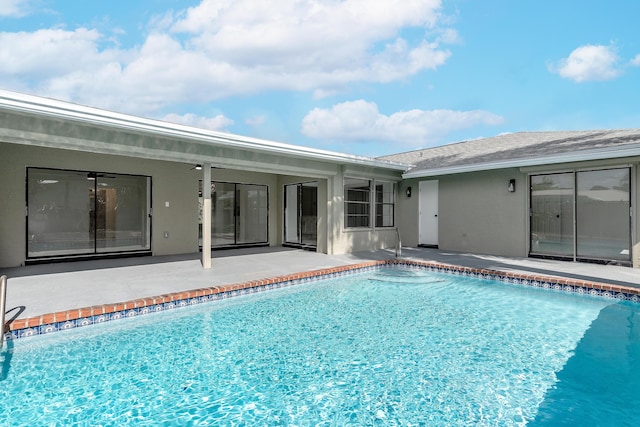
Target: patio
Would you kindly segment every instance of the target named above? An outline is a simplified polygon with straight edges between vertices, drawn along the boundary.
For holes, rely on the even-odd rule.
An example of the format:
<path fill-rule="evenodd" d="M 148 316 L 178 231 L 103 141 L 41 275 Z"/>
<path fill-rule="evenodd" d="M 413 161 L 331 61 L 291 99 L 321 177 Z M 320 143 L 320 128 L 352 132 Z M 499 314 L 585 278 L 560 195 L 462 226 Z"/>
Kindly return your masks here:
<path fill-rule="evenodd" d="M 338 255 L 329 255 L 284 247 L 267 247 L 213 252 L 211 270 L 202 269 L 198 253 L 178 256 L 129 258 L 38 265 L 5 269 L 0 273 L 8 276 L 6 321 L 10 321 L 73 309 L 133 300 L 209 287 L 270 278 L 308 271 L 356 264 L 368 261 L 395 258 L 395 251 L 389 250 Z M 402 248 L 402 258 L 410 260 L 430 261 L 467 267 L 585 280 L 640 288 L 640 275 L 638 271 L 628 267 L 580 263 L 528 258 L 511 258 L 441 251 L 427 248 Z"/>

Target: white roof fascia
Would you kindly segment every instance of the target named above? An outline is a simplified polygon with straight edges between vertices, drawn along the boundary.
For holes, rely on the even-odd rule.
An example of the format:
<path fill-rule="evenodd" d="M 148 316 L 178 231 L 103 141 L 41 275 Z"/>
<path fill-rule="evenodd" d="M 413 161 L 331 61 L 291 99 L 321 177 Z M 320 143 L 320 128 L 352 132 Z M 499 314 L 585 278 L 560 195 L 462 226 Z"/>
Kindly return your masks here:
<path fill-rule="evenodd" d="M 640 156 L 640 144 L 629 144 L 622 147 L 612 147 L 568 153 L 557 154 L 549 156 L 492 162 L 430 169 L 404 173 L 402 178 L 406 179 L 437 176 L 497 169 L 516 168 L 535 166 L 596 160 L 611 159 Z"/>
<path fill-rule="evenodd" d="M 4 108 L 13 111 L 71 120 L 130 131 L 147 133 L 159 136 L 186 139 L 202 144 L 214 144 L 231 148 L 262 151 L 274 154 L 279 154 L 295 157 L 384 168 L 399 171 L 406 171 L 411 166 L 403 163 L 377 159 L 282 143 L 192 127 L 158 120 L 148 119 L 47 98 L 13 92 L 0 89 L 0 109 Z"/>

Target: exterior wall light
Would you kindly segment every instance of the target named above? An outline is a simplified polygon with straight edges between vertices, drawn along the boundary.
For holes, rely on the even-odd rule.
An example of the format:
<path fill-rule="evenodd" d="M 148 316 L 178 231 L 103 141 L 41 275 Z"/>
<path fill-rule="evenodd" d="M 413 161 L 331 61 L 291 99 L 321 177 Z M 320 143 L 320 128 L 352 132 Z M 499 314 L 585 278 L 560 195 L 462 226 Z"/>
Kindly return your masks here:
<path fill-rule="evenodd" d="M 515 192 L 516 186 L 516 180 L 514 179 L 510 179 L 509 182 L 507 189 L 509 190 L 507 191 L 511 193 Z"/>
<path fill-rule="evenodd" d="M 202 170 L 202 166 L 201 164 L 197 164 L 196 166 L 195 164 L 195 170 Z"/>
<path fill-rule="evenodd" d="M 411 196 L 412 189 L 411 187 L 407 187 L 406 192 L 407 199 L 408 198 L 412 197 Z"/>

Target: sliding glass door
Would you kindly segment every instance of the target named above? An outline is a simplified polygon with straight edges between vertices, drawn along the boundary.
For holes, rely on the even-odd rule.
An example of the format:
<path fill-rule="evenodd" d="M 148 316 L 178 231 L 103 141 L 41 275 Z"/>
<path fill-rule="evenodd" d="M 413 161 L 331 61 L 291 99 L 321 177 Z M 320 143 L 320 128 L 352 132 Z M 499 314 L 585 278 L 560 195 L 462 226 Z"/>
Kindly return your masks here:
<path fill-rule="evenodd" d="M 308 183 L 285 185 L 285 203 L 284 226 L 285 234 L 284 239 L 285 243 L 298 246 L 311 247 L 317 247 L 317 182 L 310 182 Z"/>
<path fill-rule="evenodd" d="M 98 172 L 27 168 L 27 258 L 74 256 L 150 250 L 150 208 L 151 178 L 143 176 L 99 173 Z"/>
<path fill-rule="evenodd" d="M 576 202 L 577 220 L 576 235 L 577 245 L 577 258 L 601 258 L 615 260 L 630 260 L 630 238 L 631 234 L 630 199 L 630 172 L 629 168 L 592 171 L 577 172 L 576 176 L 577 184 L 577 197 Z"/>
<path fill-rule="evenodd" d="M 268 189 L 267 185 L 211 182 L 212 212 L 211 246 L 216 248 L 264 244 L 268 244 Z M 200 244 L 202 244 L 202 221 L 200 221 Z"/>
<path fill-rule="evenodd" d="M 531 188 L 530 201 L 531 212 L 530 229 L 530 250 L 532 255 L 546 255 L 588 260 L 603 260 L 630 261 L 631 228 L 630 207 L 630 168 L 615 168 L 611 169 L 581 171 L 553 174 L 533 175 L 530 179 Z"/>
<path fill-rule="evenodd" d="M 556 174 L 531 176 L 531 251 L 536 253 L 561 256 L 573 256 L 574 250 L 573 244 L 574 210 L 574 180 L 573 173 Z"/>

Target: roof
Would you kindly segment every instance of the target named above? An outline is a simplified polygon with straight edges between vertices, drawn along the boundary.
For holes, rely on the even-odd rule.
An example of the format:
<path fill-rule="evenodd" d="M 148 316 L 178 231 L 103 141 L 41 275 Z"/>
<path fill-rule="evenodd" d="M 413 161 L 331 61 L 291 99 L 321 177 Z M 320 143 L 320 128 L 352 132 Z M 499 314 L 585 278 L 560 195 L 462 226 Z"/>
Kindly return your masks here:
<path fill-rule="evenodd" d="M 198 162 L 215 161 L 214 157 L 207 159 L 205 153 L 210 153 L 213 148 L 233 149 L 253 153 L 264 153 L 298 159 L 304 159 L 329 162 L 329 163 L 361 165 L 396 171 L 406 171 L 409 165 L 390 160 L 359 156 L 270 141 L 228 133 L 214 131 L 129 115 L 47 98 L 24 94 L 0 89 L 0 112 L 16 114 L 59 122 L 61 120 L 72 125 L 97 128 L 125 135 L 139 135 L 145 139 L 146 146 L 139 140 L 134 142 L 130 136 L 129 146 L 118 146 L 117 141 L 125 138 L 111 138 L 107 141 L 103 140 L 95 141 L 79 138 L 66 138 L 64 148 L 93 152 L 100 152 L 150 158 L 159 158 L 184 162 L 189 161 Z M 29 144 L 35 141 L 22 140 L 5 138 L 7 142 Z M 75 130 L 66 130 L 70 134 Z M 104 144 L 109 144 L 108 151 Z"/>
<path fill-rule="evenodd" d="M 614 130 L 565 131 L 529 132 L 520 132 L 500 135 L 494 137 L 460 142 L 447 145 L 386 156 L 380 158 L 414 165 L 404 174 L 404 178 L 413 178 L 485 170 L 553 164 L 580 161 L 640 156 L 640 129 L 620 129 Z"/>

